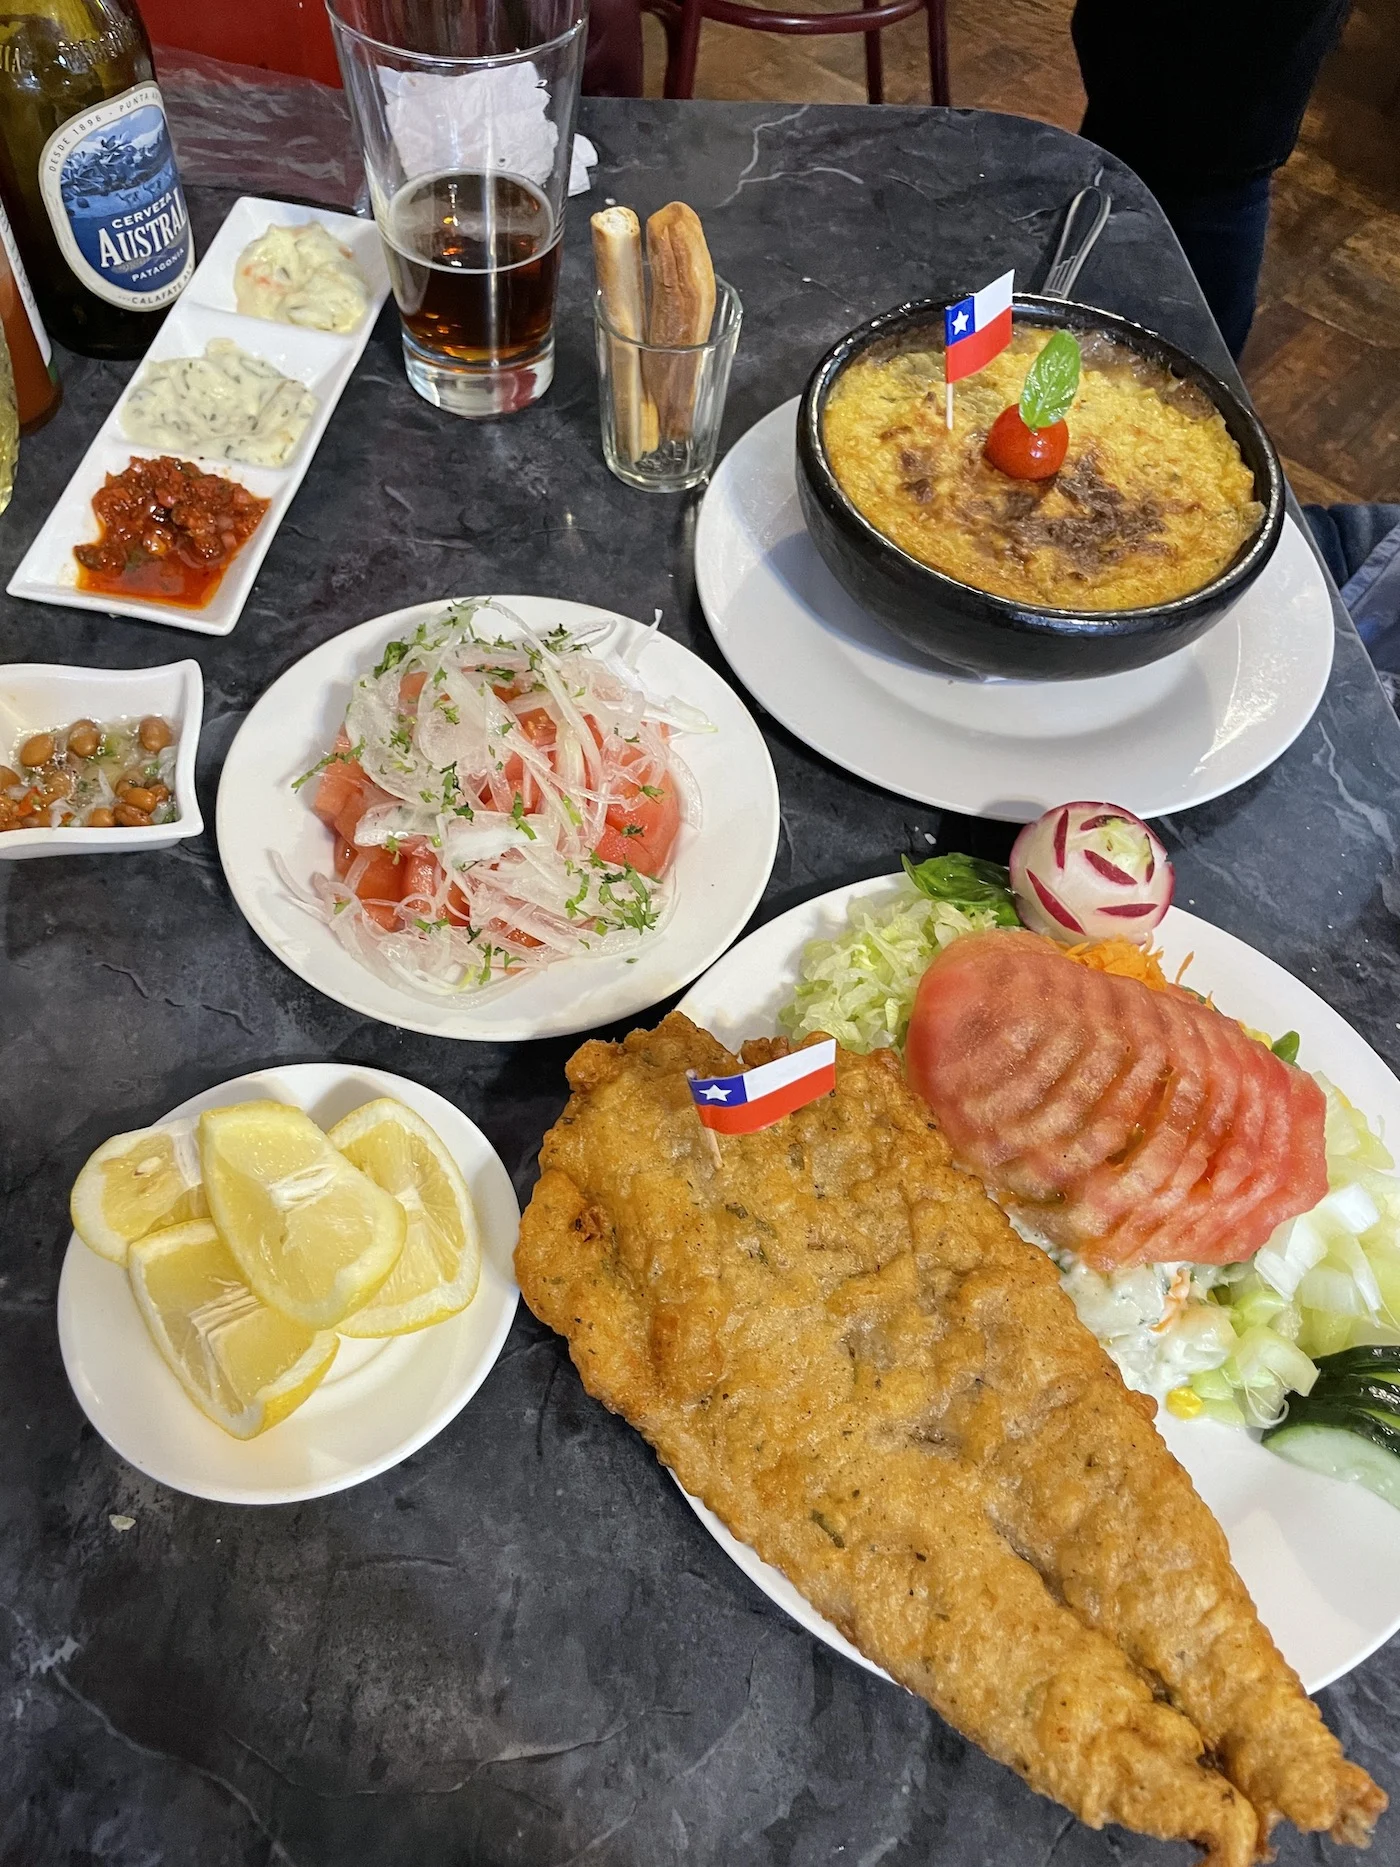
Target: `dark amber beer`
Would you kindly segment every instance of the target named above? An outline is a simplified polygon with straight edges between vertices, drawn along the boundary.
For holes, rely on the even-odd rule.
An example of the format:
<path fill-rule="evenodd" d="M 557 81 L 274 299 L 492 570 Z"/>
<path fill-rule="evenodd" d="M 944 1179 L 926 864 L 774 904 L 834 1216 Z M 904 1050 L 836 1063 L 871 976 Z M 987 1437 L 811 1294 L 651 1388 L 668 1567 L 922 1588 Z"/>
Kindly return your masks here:
<path fill-rule="evenodd" d="M 469 363 L 496 362 L 508 364 L 539 353 L 550 333 L 560 254 L 558 233 L 547 199 L 530 183 L 503 173 L 458 172 L 411 181 L 401 190 L 389 209 L 386 257 L 405 328 L 426 350 L 445 353 Z"/>

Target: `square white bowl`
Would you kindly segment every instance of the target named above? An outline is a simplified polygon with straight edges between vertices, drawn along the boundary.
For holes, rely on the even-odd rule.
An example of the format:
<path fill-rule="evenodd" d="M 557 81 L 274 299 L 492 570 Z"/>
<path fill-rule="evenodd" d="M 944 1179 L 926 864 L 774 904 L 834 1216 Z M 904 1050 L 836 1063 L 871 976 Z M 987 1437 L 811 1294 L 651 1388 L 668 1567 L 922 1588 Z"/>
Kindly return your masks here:
<path fill-rule="evenodd" d="M 194 786 L 195 759 L 202 716 L 203 684 L 199 663 L 188 660 L 150 669 L 110 670 L 51 664 L 13 664 L 0 666 L 0 763 L 8 763 L 19 739 L 87 717 L 101 724 L 155 714 L 178 723 L 174 792 L 178 814 L 171 822 L 127 828 L 49 828 L 0 832 L 0 860 L 89 853 L 110 854 L 164 847 L 201 832 L 203 825 Z"/>

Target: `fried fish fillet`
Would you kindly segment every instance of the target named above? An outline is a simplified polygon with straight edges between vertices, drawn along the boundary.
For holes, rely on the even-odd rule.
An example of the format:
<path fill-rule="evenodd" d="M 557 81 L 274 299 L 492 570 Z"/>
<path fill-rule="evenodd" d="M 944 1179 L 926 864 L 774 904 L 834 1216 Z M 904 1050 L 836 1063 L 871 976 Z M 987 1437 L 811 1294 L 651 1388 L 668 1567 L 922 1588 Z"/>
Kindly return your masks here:
<path fill-rule="evenodd" d="M 1051 1261 L 1018 1238 L 976 1181 L 952 1168 L 947 1146 L 889 1054 L 839 1055 L 837 1091 L 754 1135 L 724 1137 L 718 1166 L 691 1104 L 684 1072 L 727 1074 L 738 1064 L 710 1035 L 674 1013 L 654 1032 L 583 1046 L 568 1065 L 573 1097 L 541 1150 L 542 1175 L 522 1224 L 515 1267 L 531 1310 L 566 1337 L 586 1388 L 642 1431 L 677 1477 L 853 1641 L 960 1730 L 1095 1828 L 1111 1820 L 1153 1836 L 1197 1841 L 1217 1867 L 1248 1867 L 1279 1816 L 1361 1845 L 1386 1797 L 1342 1752 L 1259 1623 L 1219 1527 L 1151 1426 L 1152 1403 L 1129 1392 L 1060 1289 Z M 749 1066 L 786 1050 L 777 1041 L 745 1047 Z"/>

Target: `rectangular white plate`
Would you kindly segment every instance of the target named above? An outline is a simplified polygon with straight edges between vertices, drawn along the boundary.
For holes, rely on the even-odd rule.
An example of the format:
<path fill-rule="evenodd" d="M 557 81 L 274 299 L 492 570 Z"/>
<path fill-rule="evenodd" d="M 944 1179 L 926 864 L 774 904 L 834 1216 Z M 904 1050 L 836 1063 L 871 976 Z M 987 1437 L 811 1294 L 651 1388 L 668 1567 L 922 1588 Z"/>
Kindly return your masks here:
<path fill-rule="evenodd" d="M 379 234 L 373 221 L 253 196 L 236 201 L 182 294 L 155 337 L 143 362 L 202 354 L 210 337 L 229 337 L 244 350 L 307 384 L 319 405 L 288 464 L 275 470 L 216 460 L 202 463 L 270 501 L 268 511 L 229 567 L 209 602 L 200 608 L 80 591 L 74 545 L 95 540 L 99 530 L 90 502 L 109 473 L 122 471 L 133 456 L 155 458 L 158 451 L 136 445 L 125 436 L 120 419 L 128 388 L 108 416 L 8 585 L 11 596 L 134 617 L 205 634 L 224 635 L 232 630 L 251 591 L 263 559 L 298 488 L 338 400 L 361 355 L 390 287 Z M 369 287 L 370 306 L 356 330 L 341 336 L 241 315 L 236 310 L 233 282 L 238 255 L 270 225 L 299 225 L 317 219 L 351 252 Z"/>

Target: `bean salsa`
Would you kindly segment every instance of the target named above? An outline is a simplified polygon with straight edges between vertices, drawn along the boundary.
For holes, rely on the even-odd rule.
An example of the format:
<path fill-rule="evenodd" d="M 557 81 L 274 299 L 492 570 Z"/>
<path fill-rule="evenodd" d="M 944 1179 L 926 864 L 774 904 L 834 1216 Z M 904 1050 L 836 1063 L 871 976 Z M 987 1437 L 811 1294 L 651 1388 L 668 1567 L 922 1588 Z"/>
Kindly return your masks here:
<path fill-rule="evenodd" d="M 28 829 L 143 827 L 175 821 L 179 815 L 173 787 L 177 733 L 163 717 L 153 716 L 102 724 L 84 717 L 67 726 L 25 735 L 14 749 L 12 765 L 0 764 L 0 832 Z"/>

